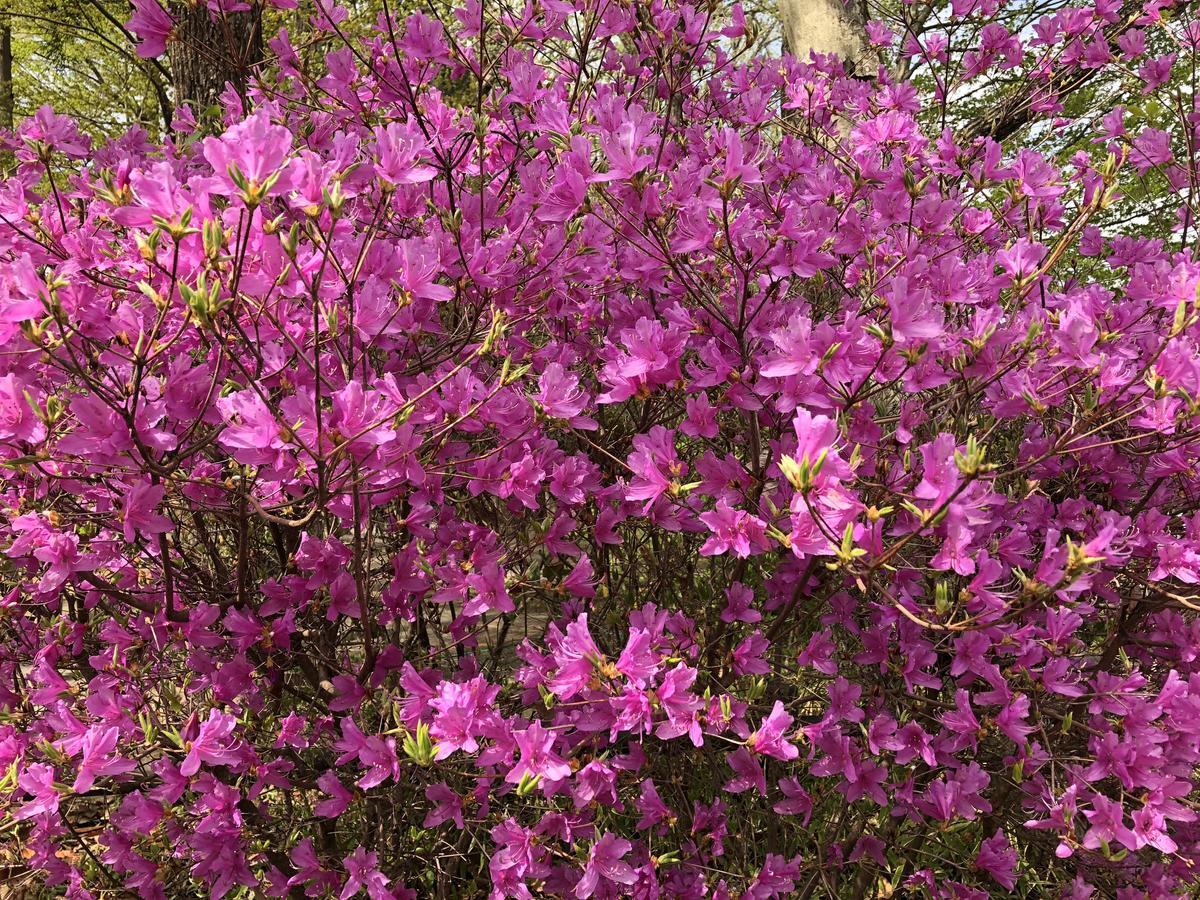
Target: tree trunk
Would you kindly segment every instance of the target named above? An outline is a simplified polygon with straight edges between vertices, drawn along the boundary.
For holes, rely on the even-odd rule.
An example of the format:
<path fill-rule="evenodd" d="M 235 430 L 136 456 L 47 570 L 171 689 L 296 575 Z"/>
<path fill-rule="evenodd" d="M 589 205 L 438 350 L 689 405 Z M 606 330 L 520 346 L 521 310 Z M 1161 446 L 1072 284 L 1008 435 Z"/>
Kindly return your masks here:
<path fill-rule="evenodd" d="M 249 12 L 231 13 L 214 19 L 204 2 L 193 2 L 179 12 L 175 39 L 169 45 L 169 59 L 176 104 L 189 102 L 197 113 L 215 104 L 229 82 L 244 99 L 253 66 L 262 59 L 261 8 L 256 1 Z"/>
<path fill-rule="evenodd" d="M 863 0 L 779 0 L 779 12 L 787 48 L 800 62 L 809 62 L 810 53 L 835 54 L 843 60 L 848 72 L 867 77 L 874 76 L 878 65 L 877 54 L 870 48 L 865 29 L 867 18 Z"/>
<path fill-rule="evenodd" d="M 12 33 L 11 26 L 6 16 L 0 15 L 0 129 L 13 130 L 15 119 L 15 103 L 13 85 L 13 64 Z"/>

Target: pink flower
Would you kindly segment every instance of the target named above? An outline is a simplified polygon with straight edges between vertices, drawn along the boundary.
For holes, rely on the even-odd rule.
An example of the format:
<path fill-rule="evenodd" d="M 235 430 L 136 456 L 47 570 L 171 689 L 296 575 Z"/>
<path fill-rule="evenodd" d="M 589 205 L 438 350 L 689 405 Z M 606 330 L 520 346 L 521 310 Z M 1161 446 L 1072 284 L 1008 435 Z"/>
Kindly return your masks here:
<path fill-rule="evenodd" d="M 1138 76 L 1143 80 L 1142 94 L 1150 94 L 1169 80 L 1177 57 L 1176 53 L 1170 53 L 1158 57 L 1146 60 L 1138 70 Z"/>
<path fill-rule="evenodd" d="M 720 618 L 722 622 L 731 623 L 737 621 L 753 624 L 762 620 L 762 615 L 753 605 L 754 594 L 750 588 L 740 582 L 736 582 L 728 588 L 726 594 L 728 601 L 727 606 L 721 611 Z"/>
<path fill-rule="evenodd" d="M 724 785 L 724 790 L 733 793 L 741 793 L 751 788 L 755 788 L 761 796 L 766 796 L 767 790 L 765 775 L 761 766 L 751 753 L 745 746 L 727 755 L 726 759 L 736 776 Z"/>
<path fill-rule="evenodd" d="M 658 499 L 678 489 L 680 479 L 686 470 L 686 466 L 680 461 L 675 449 L 675 433 L 656 424 L 647 435 L 638 435 L 633 438 L 634 452 L 630 454 L 628 463 L 633 475 L 625 495 L 627 500 L 646 500 L 642 514 L 647 513 Z"/>
<path fill-rule="evenodd" d="M 623 402 L 640 393 L 648 394 L 653 387 L 673 383 L 681 377 L 679 365 L 688 336 L 673 324 L 665 327 L 658 320 L 642 317 L 631 329 L 622 330 L 620 346 L 611 349 L 611 358 L 601 371 L 601 379 L 610 389 L 597 398 L 597 402 L 604 404 Z"/>
<path fill-rule="evenodd" d="M 75 120 L 65 115 L 59 115 L 48 105 L 42 105 L 18 127 L 18 135 L 26 141 L 35 141 L 72 158 L 81 158 L 86 155 L 91 145 L 91 140 L 82 134 Z M 31 298 L 47 295 L 44 284 L 37 290 L 28 290 L 35 285 L 25 279 L 26 295 Z M 32 268 L 24 268 L 24 274 L 32 274 Z M 28 256 L 22 255 L 19 259 L 29 260 Z M 18 151 L 22 156 L 24 151 Z"/>
<path fill-rule="evenodd" d="M 375 142 L 376 169 L 383 181 L 393 186 L 424 183 L 433 179 L 438 171 L 430 166 L 422 164 L 427 151 L 426 144 L 416 124 L 410 119 L 407 123 L 392 122 L 385 126 L 376 126 L 373 131 Z"/>
<path fill-rule="evenodd" d="M 629 180 L 653 162 L 653 155 L 640 152 L 651 138 L 650 119 L 636 104 L 629 110 L 632 114 L 613 129 L 602 132 L 601 146 L 608 159 L 609 167 L 606 173 L 594 176 L 594 180 L 601 182 L 620 180 Z"/>
<path fill-rule="evenodd" d="M 232 192 L 240 190 L 236 180 L 243 177 L 250 186 L 264 187 L 270 178 L 280 172 L 292 145 L 292 136 L 287 127 L 272 123 L 266 112 L 258 111 L 239 122 L 219 137 L 207 137 L 203 143 L 203 154 L 217 175 L 217 182 Z M 272 188 L 271 193 L 281 192 L 286 186 L 278 183 Z M 236 171 L 237 177 L 229 173 Z"/>
<path fill-rule="evenodd" d="M 191 777 L 199 771 L 202 764 L 211 765 L 227 765 L 236 763 L 242 758 L 237 739 L 233 735 L 238 721 L 231 715 L 212 708 L 209 713 L 208 719 L 200 725 L 198 736 L 186 745 L 187 754 L 179 772 L 186 777 Z"/>
<path fill-rule="evenodd" d="M 718 408 L 711 405 L 707 393 L 702 391 L 688 397 L 685 402 L 687 417 L 680 426 L 680 430 L 686 435 L 711 439 L 717 437 L 720 431 L 720 427 L 717 420 Z"/>
<path fill-rule="evenodd" d="M 766 536 L 766 525 L 759 518 L 741 510 L 731 509 L 727 500 L 721 499 L 714 510 L 700 514 L 700 519 L 712 533 L 700 550 L 702 556 L 720 555 L 731 550 L 739 558 L 744 558 L 764 552 L 770 548 L 770 543 Z"/>
<path fill-rule="evenodd" d="M 539 722 L 534 722 L 529 728 L 512 733 L 519 753 L 518 763 L 508 772 L 505 779 L 508 783 L 518 784 L 526 777 L 540 777 L 549 782 L 559 781 L 571 776 L 571 768 L 564 760 L 553 752 L 555 732 L 546 730 Z"/>
<path fill-rule="evenodd" d="M 46 430 L 42 422 L 36 415 L 30 404 L 33 394 L 11 373 L 0 378 L 0 441 L 26 441 L 36 444 L 46 437 Z"/>
<path fill-rule="evenodd" d="M 548 364 L 538 380 L 539 391 L 535 398 L 548 416 L 567 421 L 574 427 L 584 430 L 594 430 L 599 427 L 595 420 L 580 414 L 589 404 L 589 396 L 580 388 L 578 377 L 566 371 L 562 365 L 556 362 Z"/>
<path fill-rule="evenodd" d="M 387 889 L 390 880 L 378 870 L 378 857 L 377 853 L 367 851 L 360 846 L 342 861 L 347 873 L 347 879 L 338 900 L 348 900 L 364 889 L 371 900 L 392 900 L 392 894 Z"/>
<path fill-rule="evenodd" d="M 398 286 L 413 298 L 440 302 L 451 299 L 455 292 L 448 286 L 435 282 L 441 271 L 441 260 L 436 245 L 429 240 L 413 238 L 397 242 L 397 247 L 394 259 L 395 269 L 392 276 Z"/>
<path fill-rule="evenodd" d="M 582 555 L 566 578 L 561 583 L 562 588 L 577 597 L 590 598 L 596 596 L 594 570 L 589 558 Z"/>
<path fill-rule="evenodd" d="M 772 332 L 770 336 L 775 349 L 759 368 L 760 376 L 771 378 L 778 378 L 809 375 L 815 372 L 820 360 L 819 353 L 815 352 L 811 345 L 811 320 L 804 314 L 797 312 L 790 318 L 785 326 Z"/>
<path fill-rule="evenodd" d="M 118 728 L 110 726 L 91 726 L 85 734 L 81 745 L 82 756 L 73 789 L 77 794 L 89 791 L 98 777 L 117 775 L 132 771 L 137 765 L 131 760 L 121 759 L 115 752 L 119 735 Z"/>
<path fill-rule="evenodd" d="M 331 770 L 327 770 L 318 777 L 317 785 L 330 798 L 315 804 L 314 813 L 318 816 L 326 818 L 337 818 L 349 807 L 349 803 L 353 800 L 354 794 L 344 786 Z"/>
<path fill-rule="evenodd" d="M 1139 175 L 1144 174 L 1154 168 L 1169 163 L 1173 158 L 1171 147 L 1171 138 L 1168 132 L 1148 127 L 1142 130 L 1133 142 L 1133 149 L 1130 158 Z"/>
<path fill-rule="evenodd" d="M 57 813 L 59 806 L 59 793 L 55 786 L 55 772 L 53 767 L 42 763 L 31 763 L 18 776 L 18 786 L 28 794 L 32 795 L 33 799 L 24 803 L 14 815 L 15 819 L 19 821 L 42 815 Z"/>
<path fill-rule="evenodd" d="M 763 655 L 769 647 L 769 643 L 760 631 L 756 630 L 744 638 L 736 645 L 731 654 L 733 670 L 737 676 L 752 675 L 764 675 L 770 672 L 770 665 L 763 659 Z"/>
<path fill-rule="evenodd" d="M 429 703 L 435 713 L 429 734 L 437 740 L 436 759 L 443 760 L 457 750 L 474 753 L 479 749 L 478 740 L 495 721 L 496 714 L 492 707 L 500 691 L 498 686 L 490 685 L 483 677 L 476 677 L 462 683 L 445 681 L 438 686 L 437 696 Z"/>
<path fill-rule="evenodd" d="M 793 717 L 787 713 L 781 701 L 775 701 L 771 712 L 756 731 L 747 740 L 747 745 L 753 752 L 786 761 L 797 758 L 799 750 L 786 740 L 786 733 L 794 721 Z"/>
<path fill-rule="evenodd" d="M 859 706 L 859 699 L 862 694 L 862 688 L 858 685 L 852 684 L 844 677 L 840 676 L 827 686 L 827 691 L 830 700 L 827 716 L 830 720 L 858 723 L 864 720 L 865 714 Z"/>
<path fill-rule="evenodd" d="M 310 745 L 304 734 L 307 724 L 307 719 L 295 713 L 290 713 L 282 720 L 279 733 L 273 746 L 276 750 L 286 747 L 297 749 L 303 749 Z"/>
<path fill-rule="evenodd" d="M 616 666 L 618 671 L 640 687 L 646 685 L 656 674 L 661 664 L 661 655 L 653 649 L 654 637 L 647 629 L 631 629 L 626 646 L 617 661 Z"/>
<path fill-rule="evenodd" d="M 778 782 L 778 787 L 784 795 L 785 799 L 775 803 L 772 810 L 779 814 L 791 816 L 795 815 L 802 816 L 802 825 L 806 827 L 812 814 L 813 804 L 811 797 L 803 787 L 799 779 L 794 777 L 785 777 Z"/>
<path fill-rule="evenodd" d="M 244 464 L 253 465 L 272 464 L 278 456 L 277 451 L 285 446 L 281 436 L 281 427 L 274 414 L 254 390 L 247 390 L 227 395 L 217 401 L 218 408 L 228 423 L 220 435 L 221 444 L 232 451 L 234 459 Z"/>
<path fill-rule="evenodd" d="M 1124 825 L 1124 810 L 1121 803 L 1097 794 L 1092 797 L 1092 809 L 1083 811 L 1091 826 L 1083 837 L 1082 846 L 1088 849 L 1098 849 L 1103 844 L 1119 843 L 1131 850 L 1139 848 L 1135 834 Z"/>
<path fill-rule="evenodd" d="M 567 626 L 566 634 L 558 639 L 553 654 L 557 669 L 547 684 L 550 691 L 563 700 L 568 700 L 584 690 L 594 675 L 598 664 L 603 658 L 588 629 L 588 616 L 584 614 Z"/>
<path fill-rule="evenodd" d="M 626 885 L 631 885 L 637 882 L 636 870 L 622 859 L 633 849 L 631 843 L 622 839 L 611 833 L 605 833 L 591 848 L 583 875 L 575 887 L 575 896 L 583 900 L 593 895 L 602 881 Z"/>
<path fill-rule="evenodd" d="M 163 9 L 156 0 L 131 0 L 135 13 L 125 24 L 126 28 L 139 39 L 136 49 L 138 56 L 145 58 L 153 58 L 161 55 L 165 52 L 166 44 L 176 24 L 172 16 Z"/>
<path fill-rule="evenodd" d="M 537 211 L 538 219 L 545 222 L 560 223 L 569 221 L 573 218 L 586 198 L 589 178 L 593 177 L 589 167 L 565 159 L 542 199 Z"/>
<path fill-rule="evenodd" d="M 378 391 L 364 391 L 361 382 L 351 381 L 345 387 L 334 393 L 332 398 L 333 406 L 328 426 L 334 433 L 337 447 L 344 447 L 360 462 L 366 459 L 372 449 L 396 439 L 396 431 L 388 426 L 396 408 Z"/>
<path fill-rule="evenodd" d="M 975 867 L 986 873 L 1005 889 L 1010 891 L 1014 889 L 1016 881 L 1015 871 L 1018 860 L 1018 855 L 1002 831 L 998 830 L 993 836 L 983 841 L 975 860 Z"/>
<path fill-rule="evenodd" d="M 423 827 L 428 828 L 436 827 L 447 821 L 453 821 L 456 827 L 461 830 L 465 827 L 463 813 L 463 799 L 443 782 L 425 788 L 425 797 L 434 805 L 424 819 Z"/>
<path fill-rule="evenodd" d="M 686 733 L 697 748 L 703 744 L 703 735 L 696 712 L 703 706 L 703 701 L 689 690 L 698 675 L 696 670 L 680 663 L 665 675 L 656 692 L 660 706 L 667 713 L 667 721 L 659 725 L 656 734 L 660 739 L 669 739 Z"/>
<path fill-rule="evenodd" d="M 643 783 L 635 806 L 641 817 L 635 827 L 639 830 L 645 830 L 671 817 L 672 811 L 661 798 L 653 781 L 647 778 Z"/>
<path fill-rule="evenodd" d="M 795 891 L 801 875 L 801 862 L 799 857 L 789 860 L 777 854 L 767 854 L 764 865 L 744 895 L 744 900 L 766 900 L 770 898 L 791 896 Z"/>
<path fill-rule="evenodd" d="M 138 535 L 149 537 L 174 530 L 174 525 L 170 519 L 155 511 L 162 500 L 166 489 L 161 485 L 154 485 L 147 481 L 138 481 L 129 487 L 126 494 L 123 515 L 124 529 L 123 534 L 126 541 L 132 543 Z"/>
<path fill-rule="evenodd" d="M 1133 826 L 1132 832 L 1135 839 L 1136 849 L 1151 847 L 1163 853 L 1172 854 L 1178 851 L 1178 846 L 1175 842 L 1167 833 L 1166 819 L 1162 812 L 1147 805 L 1135 811 L 1132 816 Z"/>
<path fill-rule="evenodd" d="M 904 347 L 930 340 L 939 336 L 943 332 L 944 320 L 943 313 L 933 305 L 928 288 L 912 288 L 907 277 L 899 276 L 894 279 L 887 303 L 891 316 L 891 330 L 892 338 L 898 346 Z"/>

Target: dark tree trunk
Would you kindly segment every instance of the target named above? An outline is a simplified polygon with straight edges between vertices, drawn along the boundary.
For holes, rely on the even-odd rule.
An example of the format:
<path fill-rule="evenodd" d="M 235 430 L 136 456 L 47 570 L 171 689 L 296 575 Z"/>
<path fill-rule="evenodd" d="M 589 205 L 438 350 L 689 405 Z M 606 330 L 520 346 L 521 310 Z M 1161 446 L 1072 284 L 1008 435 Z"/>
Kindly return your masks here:
<path fill-rule="evenodd" d="M 12 33 L 10 24 L 6 16 L 0 15 L 0 128 L 11 130 L 14 126 L 15 114 L 15 103 L 13 85 L 13 64 Z"/>
<path fill-rule="evenodd" d="M 203 1 L 185 6 L 177 15 L 176 39 L 169 43 L 169 59 L 176 104 L 189 102 L 198 113 L 215 104 L 229 82 L 244 97 L 254 66 L 262 59 L 261 7 L 255 2 L 250 12 L 232 13 L 215 19 Z"/>

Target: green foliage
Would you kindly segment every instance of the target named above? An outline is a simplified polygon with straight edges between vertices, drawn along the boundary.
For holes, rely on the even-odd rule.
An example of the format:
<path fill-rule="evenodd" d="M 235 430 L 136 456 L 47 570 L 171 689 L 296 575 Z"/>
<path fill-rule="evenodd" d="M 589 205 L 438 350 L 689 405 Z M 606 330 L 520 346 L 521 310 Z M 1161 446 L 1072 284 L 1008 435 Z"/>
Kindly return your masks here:
<path fill-rule="evenodd" d="M 2 0 L 12 34 L 14 65 L 14 121 L 19 122 L 44 104 L 79 120 L 91 134 L 110 137 L 138 124 L 154 136 L 161 135 L 174 109 L 168 58 L 144 60 L 137 57 L 134 40 L 124 26 L 132 11 L 127 0 Z M 338 38 L 316 31 L 311 25 L 312 6 L 302 3 L 298 10 L 265 11 L 263 32 L 270 36 L 285 26 L 301 59 L 304 74 L 316 80 L 324 73 L 325 54 L 345 44 Z M 768 55 L 779 52 L 779 32 L 775 4 L 769 0 L 753 0 L 746 4 L 746 18 L 756 38 L 755 49 Z M 368 35 L 385 8 L 385 0 L 341 0 L 351 14 L 340 27 L 345 37 L 358 38 Z M 417 10 L 451 25 L 453 4 L 447 0 L 388 0 L 386 8 L 398 22 Z M 441 89 L 453 101 L 463 86 L 446 82 Z"/>
<path fill-rule="evenodd" d="M 13 39 L 14 110 L 16 122 L 46 104 L 77 119 L 89 129 L 101 134 L 115 134 L 139 123 L 155 134 L 162 129 L 168 77 L 164 66 L 136 57 L 133 41 L 121 24 L 129 17 L 129 5 L 123 0 L 4 0 Z"/>

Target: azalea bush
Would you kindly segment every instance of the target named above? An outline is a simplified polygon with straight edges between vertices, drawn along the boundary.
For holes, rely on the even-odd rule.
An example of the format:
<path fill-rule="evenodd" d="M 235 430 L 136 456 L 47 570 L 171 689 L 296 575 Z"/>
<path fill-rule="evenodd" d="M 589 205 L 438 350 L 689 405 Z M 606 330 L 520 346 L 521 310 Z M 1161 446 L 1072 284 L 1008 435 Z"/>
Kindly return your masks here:
<path fill-rule="evenodd" d="M 217 122 L 182 109 L 162 141 L 136 130 L 102 145 L 47 108 L 6 137 L 9 175 L 0 190 L 0 588 L 0 863 L 23 896 L 521 897 L 1185 897 L 1198 889 L 1200 732 L 1200 319 L 1195 234 L 1197 114 L 1186 88 L 1200 30 L 1160 1 L 1061 8 L 1011 30 L 996 3 L 958 3 L 938 17 L 906 7 L 870 25 L 879 71 L 851 76 L 837 58 L 781 59 L 748 32 L 739 8 L 702 4 L 473 0 L 448 19 L 383 12 L 366 42 L 350 36 L 340 6 L 297 9 L 319 37 L 320 67 L 281 30 L 249 91 L 228 90 Z M 953 119 L 961 96 L 1019 75 L 1042 88 L 1024 94 L 1021 127 L 1042 129 L 1043 149 Z M 1082 145 L 1055 149 L 1053 136 L 1076 124 L 1066 91 L 1100 75 L 1163 99 L 1133 112 L 1091 93 Z M 129 27 L 152 57 L 172 41 L 175 10 L 140 0 Z"/>

